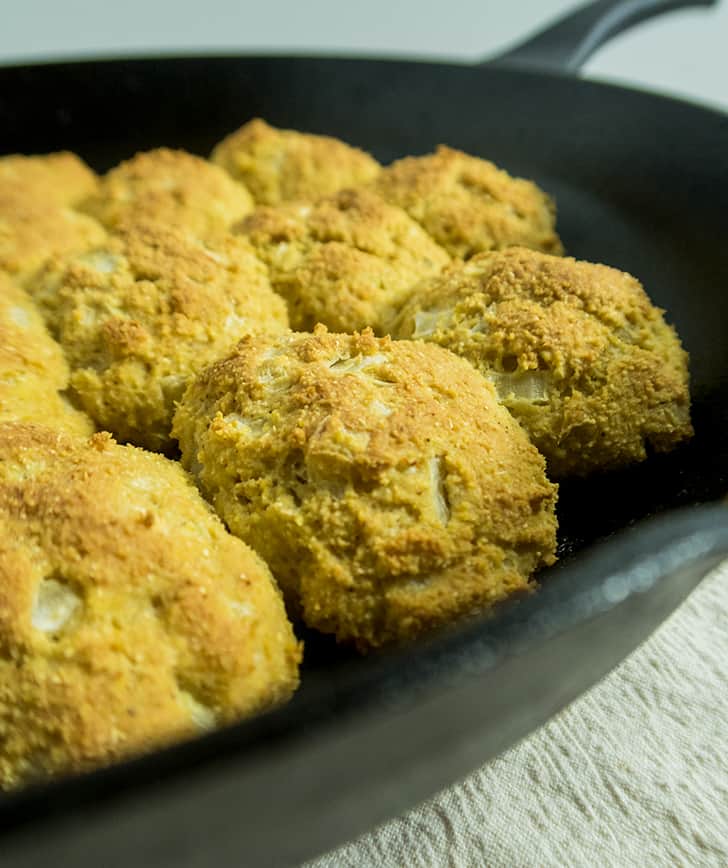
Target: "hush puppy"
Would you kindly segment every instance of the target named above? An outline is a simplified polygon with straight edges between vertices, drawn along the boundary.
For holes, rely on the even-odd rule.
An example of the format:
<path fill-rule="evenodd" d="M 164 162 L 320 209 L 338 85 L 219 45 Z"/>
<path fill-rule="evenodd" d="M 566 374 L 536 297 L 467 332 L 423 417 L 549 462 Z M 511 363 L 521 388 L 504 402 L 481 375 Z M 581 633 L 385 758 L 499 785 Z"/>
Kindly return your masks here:
<path fill-rule="evenodd" d="M 562 246 L 555 229 L 555 207 L 553 201 L 536 185 L 530 181 L 513 177 L 490 162 L 441 145 L 435 153 L 419 157 L 405 157 L 384 168 L 371 185 L 373 189 L 391 203 L 402 208 L 454 257 L 466 259 L 477 253 L 519 245 L 555 254 L 562 254 Z"/>
<path fill-rule="evenodd" d="M 653 306 L 638 279 L 607 266 L 547 255 L 515 247 L 501 252 L 478 255 L 466 263 L 454 264 L 440 276 L 419 286 L 392 328 L 394 336 L 439 344 L 468 360 L 494 384 L 502 402 L 512 412 L 547 459 L 550 475 L 555 478 L 604 470 L 644 459 L 649 448 L 659 452 L 670 450 L 691 435 L 687 358 L 674 329 L 663 320 L 663 311 Z"/>
<path fill-rule="evenodd" d="M 335 138 L 272 127 L 262 120 L 255 118 L 221 141 L 212 152 L 211 160 L 227 171 L 234 179 L 243 183 L 251 192 L 258 204 L 274 205 L 291 200 L 313 200 L 332 193 L 342 188 L 356 186 L 372 180 L 380 170 L 379 164 L 370 155 Z"/>
<path fill-rule="evenodd" d="M 84 414 L 74 409 L 62 394 L 68 385 L 69 369 L 60 347 L 50 336 L 38 311 L 29 296 L 8 278 L 0 274 L 0 422 L 19 421 L 42 423 L 53 429 L 84 435 L 91 434 L 94 429 L 91 420 Z"/>
<path fill-rule="evenodd" d="M 162 148 L 140 153 L 113 169 L 103 177 L 98 192 L 84 202 L 84 209 L 110 229 L 130 217 L 139 217 L 159 222 L 171 227 L 180 227 L 200 236 L 205 237 L 224 230 L 253 210 L 254 204 L 252 197 L 245 187 L 234 181 L 219 167 L 184 151 Z"/>
<path fill-rule="evenodd" d="M 108 434 L 96 434 L 89 440 L 67 437 L 36 426 L 0 424 L 0 789 L 11 788 L 49 774 L 83 771 L 249 715 L 288 698 L 297 685 L 300 650 L 267 566 L 246 546 L 228 533 L 204 502 L 178 464 L 131 447 L 117 446 Z"/>
<path fill-rule="evenodd" d="M 354 336 L 330 334 L 321 326 L 312 334 L 244 338 L 232 353 L 203 371 L 190 386 L 175 416 L 174 432 L 180 442 L 184 462 L 231 531 L 250 544 L 267 560 L 291 608 L 310 626 L 365 649 L 412 638 L 432 627 L 485 608 L 515 592 L 529 588 L 533 571 L 554 561 L 556 488 L 545 477 L 544 461 L 514 419 L 496 400 L 494 389 L 472 366 L 437 346 L 375 338 L 370 329 Z"/>
<path fill-rule="evenodd" d="M 172 445 L 169 434 L 175 401 L 181 397 L 188 377 L 229 349 L 241 336 L 255 331 L 281 333 L 288 325 L 284 301 L 271 290 L 266 270 L 243 239 L 225 235 L 207 243 L 177 230 L 142 221 L 124 225 L 106 244 L 76 258 L 61 261 L 48 268 L 34 290 L 70 363 L 70 392 L 96 422 L 122 440 L 156 451 L 168 451 Z"/>
<path fill-rule="evenodd" d="M 268 264 L 274 289 L 286 299 L 292 328 L 311 331 L 318 321 L 335 331 L 349 332 L 369 326 L 378 333 L 399 309 L 412 286 L 423 278 L 437 274 L 450 261 L 448 255 L 402 210 L 388 204 L 373 193 L 363 190 L 344 190 L 314 203 L 260 208 L 235 228 L 251 242 L 260 257 Z"/>
<path fill-rule="evenodd" d="M 0 195 L 9 190 L 22 191 L 26 196 L 30 196 L 48 204 L 60 207 L 73 207 L 95 191 L 98 183 L 98 177 L 78 156 L 69 152 L 58 152 L 49 154 L 28 156 L 17 154 L 0 157 Z"/>
<path fill-rule="evenodd" d="M 106 233 L 102 226 L 90 217 L 22 189 L 0 186 L 0 273 L 4 273 L 23 284 L 29 286 L 45 262 L 55 256 L 78 253 L 104 242 Z"/>

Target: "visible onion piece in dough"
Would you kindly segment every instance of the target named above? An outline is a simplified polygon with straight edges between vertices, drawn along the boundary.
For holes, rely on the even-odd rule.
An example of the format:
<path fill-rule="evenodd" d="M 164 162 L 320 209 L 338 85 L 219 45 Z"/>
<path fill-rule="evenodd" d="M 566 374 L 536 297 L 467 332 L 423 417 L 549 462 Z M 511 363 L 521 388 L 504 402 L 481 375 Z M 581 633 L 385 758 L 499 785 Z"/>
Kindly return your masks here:
<path fill-rule="evenodd" d="M 547 404 L 549 399 L 549 390 L 547 374 L 537 371 L 532 371 L 508 373 L 493 371 L 486 374 L 495 387 L 500 400 L 524 400 L 536 404 Z"/>

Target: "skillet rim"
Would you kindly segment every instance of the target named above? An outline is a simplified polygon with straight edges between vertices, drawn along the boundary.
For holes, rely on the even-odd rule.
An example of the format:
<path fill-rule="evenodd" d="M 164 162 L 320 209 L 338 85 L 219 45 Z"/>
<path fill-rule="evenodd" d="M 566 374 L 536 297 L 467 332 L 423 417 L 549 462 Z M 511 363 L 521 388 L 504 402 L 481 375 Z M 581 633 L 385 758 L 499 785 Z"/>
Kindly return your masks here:
<path fill-rule="evenodd" d="M 300 52 L 258 52 L 252 53 L 202 52 L 178 53 L 175 49 L 168 52 L 162 50 L 156 54 L 94 53 L 42 58 L 21 58 L 16 63 L 13 59 L 0 61 L 0 75 L 9 70 L 19 72 L 102 65 L 164 63 L 219 61 L 231 62 L 240 61 L 292 61 L 363 64 L 400 65 L 455 69 L 496 71 L 510 75 L 566 80 L 585 85 L 628 93 L 702 111 L 718 119 L 728 121 L 728 108 L 669 93 L 583 75 L 552 67 L 536 68 L 532 66 L 500 61 L 498 56 L 478 62 L 458 62 L 413 56 L 352 54 L 347 55 L 325 52 L 316 53 Z"/>

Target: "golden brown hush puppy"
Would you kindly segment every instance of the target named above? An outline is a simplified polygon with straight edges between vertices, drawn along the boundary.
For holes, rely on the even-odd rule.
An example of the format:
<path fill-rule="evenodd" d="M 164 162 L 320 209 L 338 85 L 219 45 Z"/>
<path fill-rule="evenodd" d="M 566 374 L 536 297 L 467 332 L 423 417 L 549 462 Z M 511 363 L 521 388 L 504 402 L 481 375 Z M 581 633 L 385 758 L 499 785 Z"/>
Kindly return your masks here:
<path fill-rule="evenodd" d="M 308 625 L 365 649 L 414 637 L 433 627 L 481 610 L 515 592 L 529 588 L 533 571 L 554 561 L 556 487 L 545 478 L 544 461 L 515 420 L 496 400 L 494 389 L 472 366 L 441 348 L 427 344 L 375 338 L 370 330 L 353 336 L 330 334 L 320 327 L 312 334 L 244 338 L 231 354 L 203 371 L 189 388 L 175 416 L 174 432 L 182 449 L 183 460 L 232 532 L 253 546 L 267 560 L 291 607 Z"/>
<path fill-rule="evenodd" d="M 95 191 L 98 183 L 98 177 L 79 157 L 72 153 L 64 151 L 42 155 L 27 155 L 13 154 L 0 157 L 0 192 L 14 190 L 37 199 L 47 204 L 62 207 L 73 207 Z"/>
<path fill-rule="evenodd" d="M 250 715 L 288 698 L 297 685 L 300 652 L 269 570 L 247 546 L 229 534 L 204 502 L 178 464 L 132 447 L 117 446 L 108 434 L 96 434 L 89 440 L 68 437 L 34 425 L 0 424 L 0 790 L 51 774 L 83 771 Z"/>
<path fill-rule="evenodd" d="M 181 227 L 203 238 L 224 230 L 253 210 L 254 202 L 246 188 L 235 181 L 219 167 L 184 151 L 161 148 L 151 151 L 139 153 L 114 168 L 103 177 L 98 192 L 84 202 L 84 209 L 110 229 L 131 217 L 153 220 L 170 227 Z"/>
<path fill-rule="evenodd" d="M 211 159 L 248 188 L 259 204 L 272 205 L 291 200 L 312 200 L 332 193 L 342 188 L 356 186 L 372 180 L 380 170 L 379 164 L 370 155 L 335 138 L 273 127 L 259 119 L 254 119 L 221 141 L 213 151 Z"/>
<path fill-rule="evenodd" d="M 477 256 L 466 263 L 454 264 L 434 280 L 424 282 L 413 295 L 391 330 L 395 336 L 438 344 L 467 359 L 494 384 L 503 403 L 521 423 L 548 462 L 550 474 L 556 478 L 612 468 L 646 458 L 647 448 L 665 452 L 691 436 L 687 356 L 674 329 L 663 320 L 663 312 L 653 306 L 638 279 L 611 267 L 515 248 Z"/>
<path fill-rule="evenodd" d="M 275 208 L 262 206 L 235 228 L 249 240 L 258 255 L 268 265 L 273 288 L 286 299 L 292 328 L 310 331 L 319 322 L 336 331 L 349 332 L 369 326 L 379 333 L 398 310 L 414 284 L 423 278 L 437 274 L 451 259 L 403 210 L 390 205 L 373 193 L 363 190 L 344 190 L 311 204 L 289 204 Z"/>
<path fill-rule="evenodd" d="M 373 189 L 391 203 L 402 208 L 454 257 L 466 259 L 477 253 L 519 245 L 555 254 L 562 253 L 562 246 L 555 229 L 555 206 L 551 199 L 533 182 L 513 177 L 490 162 L 441 145 L 435 153 L 417 157 L 406 157 L 383 169 L 371 185 Z"/>
<path fill-rule="evenodd" d="M 74 254 L 103 243 L 107 235 L 102 226 L 90 217 L 22 190 L 14 189 L 3 189 L 0 184 L 0 273 L 4 273 L 24 285 L 30 285 L 43 265 L 54 256 Z"/>
<path fill-rule="evenodd" d="M 188 377 L 229 349 L 241 336 L 253 332 L 281 333 L 288 325 L 284 301 L 271 290 L 266 269 L 244 239 L 227 236 L 204 242 L 179 230 L 166 229 L 159 224 L 140 221 L 126 224 L 102 246 L 83 255 L 51 264 L 33 289 L 68 359 L 71 368 L 70 389 L 73 396 L 97 423 L 123 440 L 157 451 L 168 451 L 172 445 L 169 434 L 175 401 L 181 397 Z"/>

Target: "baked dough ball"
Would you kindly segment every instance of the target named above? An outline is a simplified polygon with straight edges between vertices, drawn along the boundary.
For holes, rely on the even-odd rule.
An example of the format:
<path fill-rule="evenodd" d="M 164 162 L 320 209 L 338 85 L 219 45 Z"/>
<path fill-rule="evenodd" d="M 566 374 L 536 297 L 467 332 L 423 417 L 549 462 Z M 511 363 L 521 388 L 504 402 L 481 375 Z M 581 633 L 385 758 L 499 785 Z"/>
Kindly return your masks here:
<path fill-rule="evenodd" d="M 47 774 L 85 770 L 253 714 L 287 698 L 296 687 L 300 651 L 268 568 L 250 549 L 224 529 L 178 464 L 134 448 L 117 446 L 106 432 L 87 440 L 62 436 L 38 426 L 0 425 L 0 788 L 10 788 Z"/>
<path fill-rule="evenodd" d="M 519 245 L 555 254 L 564 252 L 555 229 L 555 207 L 553 201 L 536 185 L 530 181 L 513 177 L 490 162 L 441 145 L 434 154 L 400 159 L 384 169 L 374 181 L 371 187 L 389 202 L 402 208 L 454 257 L 466 259 L 477 253 Z"/>
<path fill-rule="evenodd" d="M 68 386 L 69 370 L 60 347 L 50 336 L 38 311 L 29 296 L 8 278 L 0 274 L 0 421 L 21 421 L 42 423 L 54 429 L 84 435 L 92 434 L 93 424 L 85 414 L 75 410 L 61 393 Z"/>
<path fill-rule="evenodd" d="M 39 310 L 27 292 L 7 277 L 0 273 L 0 327 L 3 333 L 3 338 L 0 342 L 0 351 L 12 351 L 17 353 L 18 364 L 33 374 L 44 378 L 59 388 L 64 388 L 68 378 L 68 368 L 60 346 L 50 336 Z"/>
<path fill-rule="evenodd" d="M 9 186 L 5 189 L 0 184 L 0 271 L 26 285 L 30 284 L 43 264 L 53 256 L 74 254 L 88 249 L 105 241 L 106 233 L 96 220 L 21 189 Z"/>
<path fill-rule="evenodd" d="M 174 431 L 180 442 L 184 462 L 231 531 L 253 546 L 267 560 L 291 607 L 309 626 L 367 648 L 414 637 L 432 627 L 485 608 L 515 592 L 529 588 L 533 571 L 554 561 L 556 487 L 546 479 L 543 459 L 512 417 L 497 401 L 494 390 L 469 364 L 437 346 L 375 338 L 370 330 L 353 336 L 329 334 L 320 326 L 314 334 L 245 338 L 229 356 L 206 369 L 189 388 L 175 416 Z"/>
<path fill-rule="evenodd" d="M 343 190 L 314 204 L 291 204 L 274 208 L 260 208 L 237 227 L 268 265 L 274 289 L 286 299 L 292 328 L 311 331 L 318 321 L 337 331 L 349 332 L 369 326 L 378 332 L 398 311 L 412 286 L 421 279 L 436 274 L 450 261 L 448 256 L 404 211 L 388 204 L 371 192 L 363 190 Z"/>
<path fill-rule="evenodd" d="M 649 448 L 665 452 L 691 436 L 687 359 L 675 330 L 664 322 L 662 311 L 652 305 L 638 279 L 606 266 L 514 248 L 501 252 L 476 256 L 466 263 L 454 264 L 439 277 L 419 287 L 392 330 L 397 337 L 438 343 L 468 360 L 493 382 L 503 403 L 521 423 L 548 461 L 550 475 L 556 478 L 615 467 L 644 459 Z"/>
<path fill-rule="evenodd" d="M 16 154 L 0 157 L 0 194 L 10 189 L 21 191 L 48 204 L 62 207 L 75 205 L 95 191 L 98 183 L 98 177 L 79 157 L 69 152 L 58 152 L 44 155 L 29 156 Z"/>
<path fill-rule="evenodd" d="M 335 138 L 273 127 L 259 119 L 253 119 L 221 141 L 212 152 L 211 159 L 248 188 L 259 204 L 273 205 L 290 200 L 311 200 L 330 194 L 342 188 L 367 183 L 379 173 L 381 167 L 370 155 Z"/>
<path fill-rule="evenodd" d="M 241 336 L 255 331 L 279 333 L 288 329 L 285 302 L 271 290 L 265 267 L 242 238 L 222 236 L 215 241 L 203 242 L 180 231 L 144 222 L 127 224 L 101 248 L 49 267 L 34 289 L 71 366 L 70 391 L 100 427 L 111 431 L 120 439 L 156 451 L 168 451 L 172 446 L 169 435 L 174 404 L 182 395 L 188 377 L 229 349 Z"/>
<path fill-rule="evenodd" d="M 157 221 L 171 227 L 177 226 L 203 237 L 222 231 L 253 210 L 254 204 L 252 197 L 245 187 L 234 181 L 219 167 L 183 151 L 162 148 L 140 153 L 124 162 L 104 176 L 97 194 L 85 202 L 84 209 L 108 227 L 113 228 L 130 217 L 139 217 Z"/>

